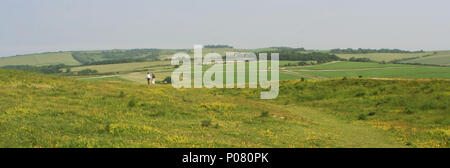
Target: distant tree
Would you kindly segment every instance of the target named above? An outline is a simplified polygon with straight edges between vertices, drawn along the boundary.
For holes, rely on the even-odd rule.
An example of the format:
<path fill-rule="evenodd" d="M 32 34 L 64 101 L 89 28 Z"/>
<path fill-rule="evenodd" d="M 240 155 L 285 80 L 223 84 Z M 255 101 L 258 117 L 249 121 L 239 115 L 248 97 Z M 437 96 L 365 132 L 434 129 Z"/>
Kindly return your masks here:
<path fill-rule="evenodd" d="M 297 63 L 299 64 L 297 65 L 301 66 L 305 66 L 306 64 L 306 63 L 302 61 Z"/>
<path fill-rule="evenodd" d="M 352 57 L 347 61 L 356 62 L 371 62 L 373 61 L 368 58 L 358 58 Z"/>
<path fill-rule="evenodd" d="M 348 54 L 359 54 L 376 53 L 420 53 L 424 52 L 423 50 L 415 51 L 411 51 L 395 49 L 364 49 L 360 48 L 356 49 L 349 48 L 345 49 L 341 49 L 337 48 L 338 49 L 333 49 L 332 48 L 331 53 Z"/>
<path fill-rule="evenodd" d="M 222 45 L 218 44 L 220 45 L 205 45 L 204 48 L 233 48 L 233 46 L 227 45 Z"/>
<path fill-rule="evenodd" d="M 11 69 L 15 69 L 27 71 L 38 72 L 46 74 L 49 74 L 62 73 L 62 69 L 66 67 L 67 66 L 63 64 L 59 64 L 57 65 L 40 66 L 22 65 L 12 65 L 4 66 L 1 68 Z"/>
<path fill-rule="evenodd" d="M 278 53 L 279 55 L 279 60 L 303 61 L 315 61 L 318 63 L 323 63 L 327 62 L 340 60 L 340 58 L 333 54 L 321 52 L 313 52 L 309 53 L 305 52 L 301 49 L 285 48 L 287 47 L 283 48 L 275 48 L 278 50 L 272 51 L 274 50 L 268 51 L 262 51 L 258 53 L 255 54 L 259 56 L 259 53 L 268 53 L 268 59 L 271 59 L 271 54 L 269 53 Z"/>

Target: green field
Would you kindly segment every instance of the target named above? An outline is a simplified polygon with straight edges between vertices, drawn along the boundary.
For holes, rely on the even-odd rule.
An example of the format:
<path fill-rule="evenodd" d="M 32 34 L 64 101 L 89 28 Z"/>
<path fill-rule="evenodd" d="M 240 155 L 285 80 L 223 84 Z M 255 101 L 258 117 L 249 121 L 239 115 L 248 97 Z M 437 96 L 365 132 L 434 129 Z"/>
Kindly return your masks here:
<path fill-rule="evenodd" d="M 336 54 L 337 56 L 342 58 L 349 59 L 353 57 L 356 58 L 368 58 L 374 61 L 379 62 L 383 61 L 387 62 L 399 59 L 409 58 L 418 57 L 430 54 L 433 52 L 425 52 L 423 53 L 378 53 L 358 54 Z"/>
<path fill-rule="evenodd" d="M 96 70 L 100 73 L 109 73 L 114 72 L 117 77 L 127 80 L 134 81 L 140 83 L 146 83 L 145 77 L 147 72 L 152 72 L 156 73 L 157 77 L 156 81 L 163 81 L 166 77 L 170 77 L 175 68 L 171 65 L 169 61 L 155 61 L 151 62 L 141 62 L 131 63 L 113 64 L 101 65 L 81 66 L 70 69 L 75 72 L 80 71 L 84 69 L 91 69 Z M 299 79 L 302 77 L 295 73 L 291 73 L 282 71 L 279 78 L 281 80 L 286 80 Z M 296 63 L 299 61 L 280 61 L 280 65 L 291 63 Z M 212 66 L 208 65 L 203 65 L 203 71 L 207 70 Z M 246 65 L 246 80 L 249 76 L 248 69 L 248 62 Z M 97 80 L 102 77 L 94 76 L 92 78 Z M 88 77 L 82 77 L 79 79 L 91 79 Z M 106 75 L 105 78 L 111 77 L 110 75 Z M 270 73 L 268 75 L 270 78 Z"/>
<path fill-rule="evenodd" d="M 97 65 L 83 66 L 77 67 L 70 69 L 73 71 L 80 71 L 84 69 L 89 69 L 96 70 L 101 73 L 114 72 L 123 72 L 140 71 L 150 69 L 155 70 L 168 68 L 168 66 L 171 67 L 170 62 L 171 61 L 154 61 L 150 62 L 141 62 L 125 63 L 115 64 Z"/>
<path fill-rule="evenodd" d="M 353 77 L 386 78 L 450 78 L 450 67 L 444 67 L 427 66 L 417 65 L 395 64 L 384 64 L 368 62 L 357 62 L 338 61 L 321 64 L 304 66 L 297 66 L 281 67 L 279 79 L 282 80 L 290 80 L 303 78 L 308 79 L 321 79 L 332 78 Z M 88 68 L 97 70 L 101 73 L 110 72 L 118 72 L 117 77 L 127 80 L 142 83 L 146 83 L 145 76 L 147 72 L 155 72 L 157 76 L 157 81 L 163 81 L 166 77 L 170 77 L 172 72 L 175 68 L 170 65 L 168 61 L 163 61 L 161 62 L 144 62 L 119 64 L 99 65 L 77 67 L 72 69 L 72 71 L 77 71 Z M 246 64 L 246 81 L 248 82 L 249 73 L 248 72 L 248 64 Z M 212 66 L 204 65 L 202 70 L 205 71 Z M 280 61 L 280 64 L 293 63 L 290 61 Z M 94 76 L 95 79 L 102 78 L 98 76 Z M 88 77 L 81 79 L 90 79 Z M 109 78 L 109 75 L 104 76 Z M 268 75 L 270 79 L 270 73 Z"/>
<path fill-rule="evenodd" d="M 302 69 L 321 70 L 330 70 L 349 69 L 358 69 L 377 68 L 397 67 L 408 67 L 408 65 L 396 64 L 384 64 L 369 62 L 356 62 L 338 61 L 334 61 L 336 62 L 331 62 L 322 64 L 305 66 L 288 67 L 287 69 L 293 69 L 291 70 L 298 69 Z"/>
<path fill-rule="evenodd" d="M 175 89 L 170 85 L 149 86 L 115 79 L 96 81 L 80 81 L 65 77 L 52 76 L 13 70 L 0 70 L 0 94 L 5 95 L 0 98 L 0 147 L 7 147 L 448 147 L 450 82 L 441 80 L 419 80 L 415 81 L 355 79 L 344 80 L 326 80 L 303 82 L 296 80 L 281 83 L 279 97 L 274 100 L 259 100 L 259 89 Z"/>
<path fill-rule="evenodd" d="M 80 65 L 80 63 L 74 59 L 73 60 L 72 56 L 70 52 L 58 52 L 56 53 L 49 53 L 35 54 L 19 56 L 9 57 L 0 58 L 0 66 L 11 65 L 33 65 L 37 66 L 48 65 L 60 64 L 71 65 Z"/>
<path fill-rule="evenodd" d="M 419 58 L 410 60 L 402 61 L 400 62 L 403 63 L 417 63 L 424 64 L 437 65 L 450 66 L 450 51 L 440 51 L 442 52 L 437 52 L 437 53 L 430 56 L 424 57 Z"/>
<path fill-rule="evenodd" d="M 363 76 L 361 77 L 382 78 L 446 78 L 450 78 L 450 67 L 444 67 L 426 66 L 416 65 L 394 64 L 385 64 L 361 62 L 332 62 L 318 65 L 291 67 L 287 68 L 291 71 L 319 78 L 331 78 L 352 77 L 356 77 Z"/>
<path fill-rule="evenodd" d="M 299 72 L 311 75 L 329 78 L 352 77 L 356 77 L 360 76 L 364 77 L 381 78 L 446 78 L 450 78 L 450 68 L 438 67 L 419 67 L 421 68 L 414 67 L 409 68 L 395 68 L 383 69 L 379 69 L 353 70 L 331 71 L 297 71 Z"/>

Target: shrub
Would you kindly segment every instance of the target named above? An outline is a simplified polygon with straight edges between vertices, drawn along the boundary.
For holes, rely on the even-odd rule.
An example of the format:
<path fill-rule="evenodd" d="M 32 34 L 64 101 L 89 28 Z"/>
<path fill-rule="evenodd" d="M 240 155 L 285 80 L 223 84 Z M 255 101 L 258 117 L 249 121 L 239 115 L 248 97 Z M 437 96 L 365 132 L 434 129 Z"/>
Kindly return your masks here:
<path fill-rule="evenodd" d="M 134 98 L 130 99 L 128 103 L 128 107 L 134 107 L 136 104 L 136 102 Z"/>
<path fill-rule="evenodd" d="M 343 77 L 342 81 L 343 80 L 347 80 L 347 77 Z"/>
<path fill-rule="evenodd" d="M 171 82 L 171 77 L 166 77 L 163 81 L 163 83 L 167 83 L 170 84 Z"/>
<path fill-rule="evenodd" d="M 364 114 L 360 114 L 358 117 L 358 120 L 366 120 L 367 118 L 368 117 Z"/>
<path fill-rule="evenodd" d="M 301 79 L 302 82 L 306 80 L 305 79 L 303 76 Z"/>
<path fill-rule="evenodd" d="M 214 128 L 218 129 L 219 128 L 219 124 L 217 122 L 214 127 Z"/>
<path fill-rule="evenodd" d="M 361 97 L 365 96 L 366 93 L 364 92 L 360 92 L 355 95 L 357 97 Z"/>
<path fill-rule="evenodd" d="M 212 123 L 212 121 L 208 119 L 209 120 L 202 120 L 201 122 L 201 126 L 204 127 L 209 127 Z"/>
<path fill-rule="evenodd" d="M 377 113 L 373 111 L 371 112 L 370 113 L 369 111 L 368 116 L 373 116 Z"/>
<path fill-rule="evenodd" d="M 260 117 L 268 117 L 269 116 L 269 112 L 265 110 L 263 112 L 262 110 Z"/>
<path fill-rule="evenodd" d="M 120 91 L 119 98 L 124 98 L 125 97 L 125 93 L 122 91 Z"/>
<path fill-rule="evenodd" d="M 98 73 L 98 71 L 96 70 L 88 69 L 84 69 L 80 71 L 79 70 L 78 75 L 90 75 Z"/>
<path fill-rule="evenodd" d="M 404 112 L 407 114 L 413 114 L 414 112 L 414 111 L 408 108 L 407 109 L 406 108 Z"/>

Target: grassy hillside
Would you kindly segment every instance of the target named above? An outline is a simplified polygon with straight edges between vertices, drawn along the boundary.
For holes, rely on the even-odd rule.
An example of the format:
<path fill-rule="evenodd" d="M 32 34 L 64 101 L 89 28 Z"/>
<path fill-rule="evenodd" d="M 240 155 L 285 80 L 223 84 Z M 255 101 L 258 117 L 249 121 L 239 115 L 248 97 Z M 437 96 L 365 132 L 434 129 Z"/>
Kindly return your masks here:
<path fill-rule="evenodd" d="M 74 59 L 73 60 L 72 56 L 70 52 L 58 52 L 54 53 L 49 53 L 35 54 L 19 56 L 0 58 L 0 66 L 11 65 L 33 65 L 37 66 L 48 65 L 60 64 L 71 65 L 80 65 L 80 63 Z"/>
<path fill-rule="evenodd" d="M 450 147 L 449 143 L 450 129 L 450 80 L 383 80 L 349 79 L 346 80 L 338 79 L 333 80 L 301 81 L 297 80 L 287 81 L 283 81 L 281 85 L 279 98 L 272 100 L 274 104 L 282 104 L 288 107 L 295 107 L 300 106 L 318 110 L 324 113 L 331 114 L 354 124 L 361 123 L 385 130 L 395 134 L 398 140 L 411 147 Z M 215 92 L 220 95 L 230 95 L 243 96 L 257 100 L 259 97 L 259 90 L 253 90 L 245 89 L 240 91 L 227 89 L 222 89 Z"/>
<path fill-rule="evenodd" d="M 325 80 L 314 82 L 291 81 L 282 83 L 279 99 L 265 101 L 254 98 L 259 92 L 247 89 L 175 89 L 168 85 L 147 86 L 114 78 L 97 81 L 81 81 L 55 76 L 49 76 L 19 71 L 0 69 L 0 94 L 5 95 L 0 98 L 0 147 L 409 147 L 448 147 L 449 114 L 448 110 L 450 93 L 448 81 L 425 80 L 415 81 L 347 80 Z M 374 115 L 369 114 L 374 111 Z"/>

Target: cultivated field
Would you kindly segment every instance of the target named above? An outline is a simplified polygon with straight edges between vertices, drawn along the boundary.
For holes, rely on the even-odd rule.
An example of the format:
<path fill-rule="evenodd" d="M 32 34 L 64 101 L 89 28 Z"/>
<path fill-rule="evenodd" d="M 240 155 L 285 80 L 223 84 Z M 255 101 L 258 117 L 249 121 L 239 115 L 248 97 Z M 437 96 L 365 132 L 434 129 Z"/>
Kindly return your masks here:
<path fill-rule="evenodd" d="M 292 71 L 306 75 L 313 76 L 319 78 L 333 78 L 352 77 L 356 77 L 363 76 L 361 77 L 380 78 L 445 78 L 450 79 L 450 67 L 441 67 L 427 66 L 415 65 L 393 64 L 380 64 L 376 63 L 354 62 L 332 62 L 324 64 L 308 66 L 298 67 L 289 67 L 288 70 Z"/>
<path fill-rule="evenodd" d="M 440 51 L 442 52 L 438 52 L 435 54 L 430 55 L 432 56 L 428 56 L 410 60 L 403 61 L 400 63 L 417 63 L 424 64 L 437 65 L 450 66 L 450 51 Z"/>
<path fill-rule="evenodd" d="M 84 69 L 89 69 L 96 70 L 101 73 L 116 72 L 131 72 L 133 71 L 152 70 L 164 69 L 168 67 L 168 66 L 173 67 L 170 65 L 170 61 L 152 61 L 150 62 L 143 62 L 123 63 L 115 64 L 97 65 L 93 65 L 76 67 L 71 69 L 73 71 L 80 71 Z"/>
<path fill-rule="evenodd" d="M 374 61 L 379 62 L 383 61 L 387 62 L 395 60 L 408 58 L 419 57 L 433 53 L 431 52 L 425 52 L 423 53 L 378 53 L 358 54 L 336 54 L 337 56 L 342 58 L 349 59 L 353 57 L 356 58 L 368 58 Z"/>

